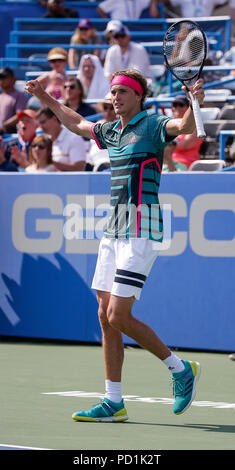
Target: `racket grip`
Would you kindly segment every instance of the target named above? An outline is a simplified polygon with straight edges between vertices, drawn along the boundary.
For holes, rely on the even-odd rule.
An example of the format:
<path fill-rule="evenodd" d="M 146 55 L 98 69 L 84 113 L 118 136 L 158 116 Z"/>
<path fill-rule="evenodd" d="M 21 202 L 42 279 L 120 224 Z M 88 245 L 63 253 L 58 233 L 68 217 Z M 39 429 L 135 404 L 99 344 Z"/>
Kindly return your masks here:
<path fill-rule="evenodd" d="M 195 122 L 196 123 L 197 135 L 198 138 L 202 138 L 206 136 L 206 134 L 204 128 L 201 112 L 199 104 L 197 98 L 193 97 L 192 93 L 190 92 L 189 91 L 190 99 L 191 99 L 194 116 Z"/>

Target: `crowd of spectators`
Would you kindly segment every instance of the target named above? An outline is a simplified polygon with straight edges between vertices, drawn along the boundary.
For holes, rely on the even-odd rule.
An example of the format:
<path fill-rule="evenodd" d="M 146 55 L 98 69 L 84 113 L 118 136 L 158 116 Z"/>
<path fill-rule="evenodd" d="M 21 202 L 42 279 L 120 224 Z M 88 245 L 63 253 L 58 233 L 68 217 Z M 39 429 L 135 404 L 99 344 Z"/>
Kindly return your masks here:
<path fill-rule="evenodd" d="M 147 8 L 149 17 L 159 18 L 159 3 L 164 4 L 165 10 L 175 14 L 179 13 L 184 17 L 210 16 L 218 6 L 228 3 L 224 0 L 137 0 L 105 0 L 98 3 L 97 12 L 100 17 L 109 19 L 102 34 L 97 31 L 89 18 L 80 18 L 73 34 L 72 32 L 68 51 L 58 45 L 49 50 L 47 57 L 49 70 L 38 75 L 37 79 L 48 93 L 84 117 L 93 117 L 97 113 L 105 120 L 116 120 L 109 92 L 111 75 L 116 71 L 131 67 L 137 69 L 148 79 L 149 89 L 149 96 L 155 96 L 156 82 L 147 48 L 131 38 L 131 32 L 123 22 L 125 20 L 137 20 Z M 0 70 L 0 132 L 3 136 L 0 148 L 0 171 L 24 171 L 28 172 L 67 171 L 75 171 L 105 169 L 109 167 L 107 154 L 98 150 L 94 143 L 81 138 L 64 128 L 53 113 L 34 97 L 30 97 L 15 88 L 16 78 L 12 68 L 5 67 Z M 165 150 L 163 171 L 187 171 L 193 161 L 199 159 L 203 139 L 197 139 L 195 131 L 191 136 L 180 136 Z M 76 9 L 67 7 L 62 0 L 38 0 L 45 9 L 44 18 L 78 18 L 79 14 Z M 176 97 L 172 103 L 171 116 L 181 117 L 189 105 L 187 98 L 181 95 Z M 4 134 L 14 134 L 14 138 L 8 143 L 4 144 Z M 215 80 L 215 76 L 204 73 L 205 81 Z M 212 53 L 208 57 L 208 64 L 217 62 Z M 235 9 L 235 0 L 230 0 L 232 15 Z M 107 50 L 96 47 L 105 43 L 109 46 Z"/>

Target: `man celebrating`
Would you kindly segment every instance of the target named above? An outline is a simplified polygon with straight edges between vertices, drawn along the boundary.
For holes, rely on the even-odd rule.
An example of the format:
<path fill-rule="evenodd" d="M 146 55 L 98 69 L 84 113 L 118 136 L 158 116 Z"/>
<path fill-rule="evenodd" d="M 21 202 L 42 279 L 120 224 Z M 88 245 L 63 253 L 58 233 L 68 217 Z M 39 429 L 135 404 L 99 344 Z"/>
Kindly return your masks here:
<path fill-rule="evenodd" d="M 72 417 L 78 421 L 124 421 L 128 419 L 122 396 L 121 385 L 121 377 L 124 354 L 122 335 L 124 333 L 161 360 L 172 373 L 174 396 L 173 413 L 182 414 L 191 404 L 195 394 L 195 385 L 200 373 L 200 366 L 198 362 L 184 361 L 171 352 L 151 328 L 134 317 L 131 312 L 134 301 L 139 298 L 145 281 L 157 256 L 157 252 L 153 243 L 161 245 L 163 231 L 161 211 L 159 207 L 158 192 L 164 148 L 177 136 L 184 133 L 191 133 L 195 128 L 194 116 L 190 107 L 181 119 L 172 119 L 162 116 L 147 114 L 143 107 L 147 91 L 146 79 L 136 70 L 129 69 L 114 73 L 111 82 L 111 95 L 115 113 L 120 116 L 119 122 L 92 123 L 55 100 L 44 91 L 36 80 L 26 83 L 26 91 L 35 95 L 50 107 L 64 125 L 74 132 L 84 137 L 95 139 L 100 148 L 108 148 L 111 170 L 111 214 L 100 245 L 97 264 L 92 286 L 97 292 L 99 318 L 102 330 L 102 342 L 104 355 L 106 395 L 100 403 L 89 410 L 75 412 Z M 201 79 L 190 90 L 202 105 L 204 95 Z"/>

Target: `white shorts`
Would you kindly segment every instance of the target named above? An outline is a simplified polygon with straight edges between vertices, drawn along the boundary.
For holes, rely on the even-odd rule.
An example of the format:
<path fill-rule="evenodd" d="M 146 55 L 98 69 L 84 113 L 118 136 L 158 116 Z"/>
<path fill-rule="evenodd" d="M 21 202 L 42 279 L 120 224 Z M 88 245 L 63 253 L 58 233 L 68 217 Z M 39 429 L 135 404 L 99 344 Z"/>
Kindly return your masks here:
<path fill-rule="evenodd" d="M 154 262 L 158 254 L 157 245 L 154 241 L 142 238 L 130 239 L 116 239 L 102 238 L 100 243 L 97 262 L 92 284 L 92 288 L 101 291 L 105 291 L 117 296 L 124 297 L 134 297 L 139 300 L 143 286 Z"/>

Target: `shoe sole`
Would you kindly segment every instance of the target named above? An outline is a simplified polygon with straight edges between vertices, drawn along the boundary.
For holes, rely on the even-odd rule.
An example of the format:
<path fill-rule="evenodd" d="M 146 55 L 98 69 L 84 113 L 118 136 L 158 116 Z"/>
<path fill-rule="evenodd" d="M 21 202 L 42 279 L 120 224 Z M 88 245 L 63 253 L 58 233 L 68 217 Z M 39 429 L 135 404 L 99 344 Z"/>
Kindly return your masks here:
<path fill-rule="evenodd" d="M 128 416 L 117 417 L 111 416 L 111 417 L 93 418 L 89 417 L 72 415 L 72 417 L 75 421 L 88 422 L 120 422 L 128 420 Z"/>
<path fill-rule="evenodd" d="M 197 372 L 197 373 L 194 377 L 194 381 L 192 394 L 191 399 L 190 401 L 182 411 L 174 413 L 174 414 L 178 415 L 182 414 L 189 408 L 193 401 L 196 394 L 196 382 L 199 380 L 200 376 L 201 368 L 200 363 L 199 363 L 195 361 L 194 360 L 194 364 L 196 364 L 198 369 Z M 190 363 L 193 361 L 189 361 Z"/>

